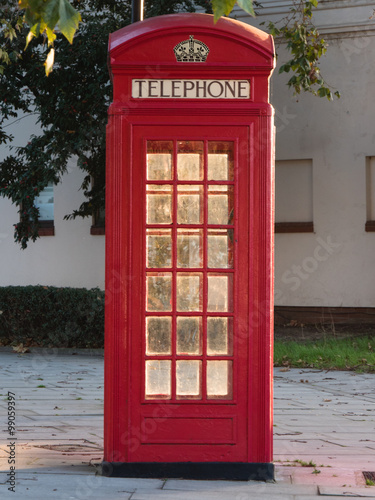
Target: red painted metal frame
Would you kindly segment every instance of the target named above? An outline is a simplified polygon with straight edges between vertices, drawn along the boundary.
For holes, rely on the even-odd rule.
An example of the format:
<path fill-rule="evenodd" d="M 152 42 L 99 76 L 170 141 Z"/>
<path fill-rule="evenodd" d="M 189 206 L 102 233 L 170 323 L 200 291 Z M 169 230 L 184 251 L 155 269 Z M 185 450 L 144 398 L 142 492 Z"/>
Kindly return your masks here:
<path fill-rule="evenodd" d="M 146 400 L 144 394 L 143 348 L 140 341 L 144 335 L 133 335 L 130 349 L 133 354 L 129 372 L 138 374 L 131 379 L 131 406 L 129 420 L 134 428 L 140 429 L 138 446 L 131 450 L 128 461 L 134 462 L 149 461 L 159 461 L 162 456 L 164 461 L 173 462 L 184 460 L 191 461 L 247 461 L 246 439 L 241 438 L 247 434 L 247 415 L 246 406 L 247 396 L 239 400 L 236 390 L 233 398 L 229 400 Z M 134 227 L 144 228 L 145 214 L 145 165 L 145 139 L 155 140 L 164 138 L 183 140 L 201 140 L 223 139 L 248 144 L 248 127 L 231 126 L 232 136 L 228 136 L 228 129 L 222 126 L 207 126 L 203 131 L 196 127 L 159 125 L 157 129 L 159 135 L 155 136 L 155 126 L 133 126 L 134 164 L 139 166 L 134 174 L 134 186 L 143 186 L 143 196 L 136 200 L 136 220 L 133 216 Z M 138 278 L 138 284 L 133 283 L 133 296 L 131 310 L 137 312 L 133 317 L 132 332 L 143 332 L 145 295 L 144 286 L 145 265 L 144 252 L 139 252 L 139 248 L 145 248 L 144 229 L 133 231 L 132 240 L 135 251 L 133 257 L 133 270 Z M 200 431 L 200 442 L 189 441 L 193 444 L 187 443 L 180 435 L 187 432 L 186 428 L 174 434 L 171 425 L 178 419 L 186 426 L 188 421 L 198 420 L 201 429 L 208 425 L 211 418 L 210 430 Z M 239 359 L 235 367 L 242 372 L 239 380 L 234 387 L 242 386 L 247 379 L 248 354 L 246 349 L 241 348 L 234 349 Z M 236 163 L 242 165 L 243 177 L 248 175 L 247 169 L 249 150 L 247 146 L 242 152 L 242 161 Z M 164 426 L 164 422 L 169 422 L 170 435 L 167 441 L 164 433 L 164 442 L 158 437 L 158 433 Z M 237 252 L 247 254 L 247 228 L 245 224 L 243 228 L 242 249 Z M 234 199 L 246 198 L 247 181 L 238 186 L 244 190 L 238 195 Z M 248 301 L 242 301 L 242 316 L 248 316 Z M 247 288 L 248 275 L 242 274 L 242 288 Z M 229 419 L 233 426 L 233 435 L 228 436 Z M 223 273 L 235 273 L 236 269 L 222 269 Z M 195 359 L 194 356 L 179 356 L 178 359 Z M 221 444 L 221 433 L 226 434 L 226 442 Z M 215 356 L 215 359 L 233 359 L 232 356 L 223 357 Z M 180 314 L 184 316 L 195 316 L 196 312 Z M 158 414 L 162 414 L 163 425 L 158 425 L 160 418 Z M 177 272 L 178 268 L 174 266 L 169 270 Z M 228 312 L 216 316 L 231 316 Z M 237 294 L 235 298 L 241 302 L 241 296 Z M 247 221 L 247 211 L 242 214 Z M 192 271 L 202 272 L 201 268 Z M 213 418 L 217 425 L 212 425 Z M 236 336 L 236 342 L 241 339 Z M 204 382 L 204 371 L 202 375 Z"/>
<path fill-rule="evenodd" d="M 215 26 L 210 15 L 184 14 L 145 20 L 110 36 L 110 65 L 113 77 L 114 99 L 110 109 L 107 133 L 106 263 L 105 410 L 104 443 L 104 462 L 237 462 L 268 463 L 272 461 L 272 370 L 273 284 L 273 111 L 268 102 L 268 80 L 274 65 L 273 43 L 271 37 L 242 23 L 223 18 Z M 209 139 L 238 141 L 239 156 L 237 178 L 238 247 L 235 262 L 238 270 L 236 343 L 235 356 L 240 356 L 235 379 L 235 398 L 231 401 L 207 401 L 203 406 L 200 402 L 188 400 L 150 402 L 143 399 L 142 386 L 142 338 L 144 311 L 143 279 L 145 271 L 144 255 L 144 169 L 139 162 L 144 162 L 144 141 L 150 139 L 202 140 Z M 131 78 L 248 79 L 251 83 L 251 98 L 247 100 L 197 100 L 131 99 Z M 207 63 L 177 63 L 174 59 L 173 46 L 193 34 L 211 48 Z M 184 426 L 188 419 L 195 419 L 201 436 L 190 436 L 191 444 L 181 444 L 173 439 L 173 427 L 165 426 L 172 411 Z M 206 427 L 207 417 L 216 422 L 216 434 Z M 224 421 L 231 417 L 235 422 L 231 435 Z M 209 430 L 209 442 L 202 445 L 200 441 Z"/>

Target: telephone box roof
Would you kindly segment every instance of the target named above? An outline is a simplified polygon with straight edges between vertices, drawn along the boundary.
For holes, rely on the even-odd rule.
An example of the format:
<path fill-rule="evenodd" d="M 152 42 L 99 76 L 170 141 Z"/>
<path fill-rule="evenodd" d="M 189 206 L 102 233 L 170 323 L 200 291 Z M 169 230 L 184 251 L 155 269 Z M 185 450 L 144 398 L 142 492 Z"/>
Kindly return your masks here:
<path fill-rule="evenodd" d="M 154 40 L 162 43 L 161 37 L 180 34 L 181 36 L 193 30 L 196 34 L 216 37 L 219 35 L 223 42 L 228 39 L 230 47 L 234 43 L 258 53 L 262 57 L 263 63 L 270 64 L 273 68 L 274 60 L 274 46 L 272 36 L 252 26 L 230 18 L 220 18 L 216 24 L 213 20 L 213 15 L 196 13 L 179 13 L 149 18 L 125 27 L 111 34 L 109 38 L 109 51 L 111 59 L 116 60 L 124 50 L 136 47 L 136 45 Z M 154 53 L 155 61 L 158 53 Z"/>

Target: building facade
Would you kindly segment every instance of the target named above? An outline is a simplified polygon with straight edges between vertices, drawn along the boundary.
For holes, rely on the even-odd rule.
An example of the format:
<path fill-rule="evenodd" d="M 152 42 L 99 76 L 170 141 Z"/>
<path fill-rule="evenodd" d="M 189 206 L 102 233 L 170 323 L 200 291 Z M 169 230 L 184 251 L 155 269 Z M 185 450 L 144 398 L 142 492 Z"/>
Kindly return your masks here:
<path fill-rule="evenodd" d="M 328 0 L 320 2 L 313 21 L 330 46 L 321 61 L 322 75 L 332 88 L 341 92 L 341 98 L 332 102 L 306 94 L 294 97 L 286 85 L 289 74 L 278 74 L 277 67 L 272 77 L 271 102 L 275 108 L 276 150 L 275 302 L 279 321 L 286 322 L 293 318 L 309 318 L 314 322 L 338 318 L 372 320 L 375 304 L 375 98 L 375 22 L 373 16 L 373 3 L 368 0 Z M 54 189 L 54 236 L 43 236 L 23 252 L 13 240 L 13 224 L 16 220 L 16 209 L 6 200 L 0 198 L 0 286 L 34 284 L 81 287 L 104 287 L 104 236 L 91 234 L 91 219 L 66 221 L 62 218 L 84 200 L 79 189 L 81 174 L 73 162 L 62 183 Z M 256 21 L 237 9 L 234 14 L 238 20 L 257 25 L 264 21 L 282 19 L 288 12 L 292 1 L 264 0 Z M 26 117 L 22 121 L 9 126 L 20 145 L 33 130 L 33 117 Z M 289 58 L 283 44 L 277 44 L 278 67 Z"/>

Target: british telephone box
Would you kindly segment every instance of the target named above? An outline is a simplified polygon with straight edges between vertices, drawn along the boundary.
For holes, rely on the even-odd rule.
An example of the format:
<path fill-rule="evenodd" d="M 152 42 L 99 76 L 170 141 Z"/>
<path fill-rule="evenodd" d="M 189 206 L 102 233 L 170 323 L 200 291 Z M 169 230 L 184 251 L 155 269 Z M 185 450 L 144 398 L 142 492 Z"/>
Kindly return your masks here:
<path fill-rule="evenodd" d="M 113 84 L 113 102 L 110 106 L 107 143 L 105 392 L 105 418 L 103 474 L 108 476 L 255 479 L 273 479 L 272 447 L 273 209 L 273 111 L 269 101 L 269 79 L 274 66 L 274 42 L 268 34 L 238 21 L 223 17 L 215 25 L 212 16 L 203 14 L 177 14 L 148 19 L 124 28 L 111 35 L 109 43 L 109 63 Z"/>

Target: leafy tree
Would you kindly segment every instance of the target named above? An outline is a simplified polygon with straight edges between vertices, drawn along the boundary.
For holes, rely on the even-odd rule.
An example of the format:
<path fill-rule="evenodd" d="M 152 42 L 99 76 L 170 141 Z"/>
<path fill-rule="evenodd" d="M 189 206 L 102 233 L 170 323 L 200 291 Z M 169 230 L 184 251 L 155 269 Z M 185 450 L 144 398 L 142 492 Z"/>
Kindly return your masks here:
<path fill-rule="evenodd" d="M 0 144 L 10 144 L 13 138 L 5 132 L 4 125 L 9 119 L 17 118 L 19 114 L 35 114 L 42 130 L 41 134 L 32 136 L 28 144 L 11 150 L 11 154 L 0 163 L 0 195 L 10 200 L 18 207 L 19 219 L 15 224 L 14 238 L 23 249 L 38 237 L 39 223 L 39 211 L 34 201 L 49 183 L 58 184 L 72 159 L 85 174 L 82 187 L 86 200 L 65 218 L 90 217 L 105 206 L 105 130 L 108 106 L 111 100 L 111 88 L 107 67 L 107 52 L 108 34 L 130 23 L 131 11 L 130 0 L 72 0 L 72 9 L 78 9 L 82 20 L 71 44 L 75 24 L 60 23 L 61 33 L 55 32 L 45 18 L 27 12 L 29 6 L 62 5 L 68 0 L 21 0 L 24 10 L 19 11 L 10 0 L 0 0 L 2 11 L 0 35 Z M 270 23 L 269 28 L 274 35 L 286 37 L 292 58 L 279 70 L 294 73 L 288 83 L 296 92 L 309 91 L 332 99 L 332 94 L 320 75 L 317 61 L 327 48 L 311 22 L 312 10 L 317 4 L 317 0 L 295 0 L 295 5 L 287 19 L 280 26 Z M 183 11 L 193 12 L 198 4 L 209 12 L 214 8 L 216 13 L 228 13 L 236 2 L 224 0 L 187 0 L 147 0 L 146 5 L 146 17 Z M 45 56 L 51 51 L 52 42 L 55 55 L 53 71 L 46 77 L 49 63 Z M 53 17 L 51 23 L 56 21 L 56 11 Z M 253 3 L 247 0 L 246 7 Z"/>
<path fill-rule="evenodd" d="M 313 11 L 318 5 L 318 0 L 302 1 L 294 0 L 294 4 L 288 16 L 277 23 L 269 22 L 268 27 L 269 32 L 277 39 L 281 38 L 287 41 L 287 48 L 293 57 L 279 68 L 279 73 L 292 71 L 294 74 L 286 84 L 293 89 L 295 94 L 299 94 L 303 90 L 328 99 L 332 100 L 334 95 L 339 98 L 340 94 L 338 91 L 334 92 L 327 86 L 320 72 L 318 62 L 322 55 L 326 54 L 327 45 L 312 22 Z"/>

